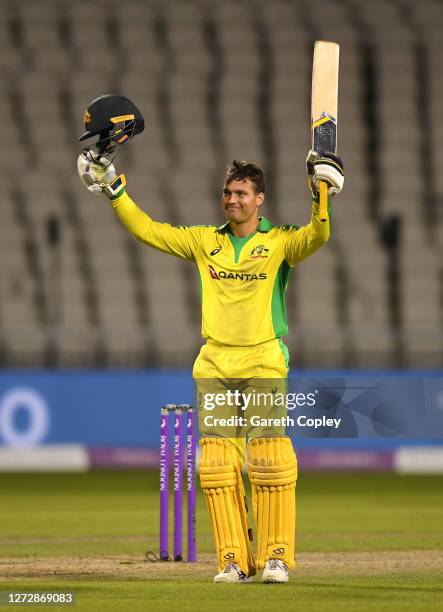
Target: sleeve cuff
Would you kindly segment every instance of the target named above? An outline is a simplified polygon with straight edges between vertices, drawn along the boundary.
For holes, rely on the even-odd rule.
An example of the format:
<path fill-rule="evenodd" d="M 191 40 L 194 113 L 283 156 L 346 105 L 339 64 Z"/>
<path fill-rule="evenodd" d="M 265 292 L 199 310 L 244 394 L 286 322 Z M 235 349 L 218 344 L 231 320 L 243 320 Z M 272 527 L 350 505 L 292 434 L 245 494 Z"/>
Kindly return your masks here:
<path fill-rule="evenodd" d="M 111 202 L 112 201 L 115 201 L 119 199 L 120 197 L 126 193 L 126 187 L 119 192 L 119 193 L 115 195 L 110 197 Z"/>

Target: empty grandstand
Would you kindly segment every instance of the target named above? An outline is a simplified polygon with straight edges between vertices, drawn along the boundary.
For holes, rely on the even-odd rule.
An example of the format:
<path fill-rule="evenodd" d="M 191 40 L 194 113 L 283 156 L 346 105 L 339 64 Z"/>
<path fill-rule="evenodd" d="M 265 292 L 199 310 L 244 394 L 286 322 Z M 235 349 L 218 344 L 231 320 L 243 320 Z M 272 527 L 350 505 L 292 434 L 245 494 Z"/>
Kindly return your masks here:
<path fill-rule="evenodd" d="M 220 201 L 225 165 L 234 158 L 251 160 L 265 168 L 268 186 L 264 214 L 275 223 L 307 223 L 311 198 L 306 186 L 305 159 L 309 144 L 309 98 L 313 40 L 336 40 L 341 46 L 339 150 L 346 167 L 345 189 L 333 205 L 332 238 L 325 249 L 295 269 L 286 295 L 290 334 L 287 339 L 294 367 L 442 367 L 443 359 L 443 140 L 441 116 L 442 80 L 434 78 L 443 62 L 443 4 L 436 0 L 370 0 L 317 0 L 166 0 L 75 0 L 0 0 L 0 52 L 3 197 L 0 248 L 0 363 L 4 366 L 190 366 L 200 346 L 199 286 L 193 266 L 135 242 L 119 225 L 105 197 L 91 197 L 80 183 L 76 170 L 83 111 L 92 99 L 104 93 L 121 93 L 133 99 L 146 117 L 147 129 L 118 160 L 117 167 L 127 175 L 129 193 L 153 218 L 176 224 L 219 224 L 223 220 Z"/>

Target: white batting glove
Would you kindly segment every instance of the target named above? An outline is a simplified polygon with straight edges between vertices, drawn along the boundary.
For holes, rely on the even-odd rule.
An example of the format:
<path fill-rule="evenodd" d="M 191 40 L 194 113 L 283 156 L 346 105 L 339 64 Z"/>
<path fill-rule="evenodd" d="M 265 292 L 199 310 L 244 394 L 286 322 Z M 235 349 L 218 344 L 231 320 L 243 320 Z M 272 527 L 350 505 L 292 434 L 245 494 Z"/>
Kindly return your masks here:
<path fill-rule="evenodd" d="M 117 176 L 114 165 L 108 161 L 105 157 L 101 157 L 98 161 L 93 160 L 87 150 L 79 155 L 77 162 L 78 173 L 82 181 L 91 193 L 99 194 L 103 193 L 110 198 L 116 198 L 124 193 L 126 185 L 126 180 L 124 175 Z"/>
<path fill-rule="evenodd" d="M 329 185 L 328 194 L 333 195 L 341 192 L 344 182 L 343 162 L 340 157 L 332 153 L 324 153 L 320 156 L 314 151 L 309 151 L 307 159 L 307 163 L 308 173 L 310 177 L 310 186 L 313 193 L 314 197 L 318 196 L 320 181 L 324 181 Z"/>
<path fill-rule="evenodd" d="M 92 193 L 99 194 L 103 192 L 104 187 L 112 183 L 112 181 L 117 177 L 114 165 L 109 163 L 105 157 L 101 157 L 98 161 L 94 161 L 89 155 L 88 152 L 82 152 L 79 156 L 77 162 L 77 168 L 81 180 Z"/>

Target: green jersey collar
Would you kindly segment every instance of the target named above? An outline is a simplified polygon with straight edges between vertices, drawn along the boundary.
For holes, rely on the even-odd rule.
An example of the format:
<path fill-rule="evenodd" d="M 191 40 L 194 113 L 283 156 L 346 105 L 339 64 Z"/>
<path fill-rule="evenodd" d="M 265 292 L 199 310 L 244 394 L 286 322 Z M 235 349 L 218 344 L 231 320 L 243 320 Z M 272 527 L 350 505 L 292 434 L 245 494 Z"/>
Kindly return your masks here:
<path fill-rule="evenodd" d="M 259 217 L 260 223 L 258 229 L 259 232 L 266 233 L 270 231 L 274 226 L 273 225 L 269 220 L 264 217 Z"/>
<path fill-rule="evenodd" d="M 257 231 L 264 233 L 266 233 L 270 231 L 274 226 L 273 225 L 269 220 L 264 217 L 259 217 L 259 221 L 260 221 Z M 225 233 L 229 231 L 229 221 L 228 221 L 222 225 L 219 226 L 215 231 L 219 233 Z"/>

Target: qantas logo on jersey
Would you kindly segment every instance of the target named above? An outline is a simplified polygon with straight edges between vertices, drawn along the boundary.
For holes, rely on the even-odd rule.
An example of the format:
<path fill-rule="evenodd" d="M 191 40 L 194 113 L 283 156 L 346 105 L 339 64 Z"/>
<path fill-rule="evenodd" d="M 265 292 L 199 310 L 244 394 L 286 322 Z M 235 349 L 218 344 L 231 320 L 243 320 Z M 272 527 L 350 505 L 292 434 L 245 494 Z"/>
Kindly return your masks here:
<path fill-rule="evenodd" d="M 208 265 L 209 271 L 211 278 L 218 280 L 220 278 L 214 268 L 210 265 Z"/>
<path fill-rule="evenodd" d="M 212 279 L 217 280 L 228 279 L 245 281 L 262 280 L 266 280 L 267 274 L 265 273 L 255 274 L 236 272 L 227 272 L 222 270 L 216 271 L 212 265 L 208 265 L 209 272 Z"/>

